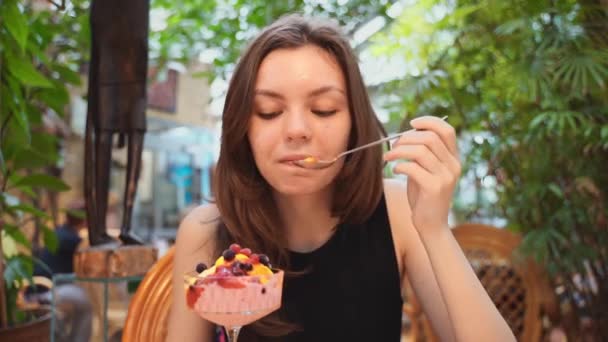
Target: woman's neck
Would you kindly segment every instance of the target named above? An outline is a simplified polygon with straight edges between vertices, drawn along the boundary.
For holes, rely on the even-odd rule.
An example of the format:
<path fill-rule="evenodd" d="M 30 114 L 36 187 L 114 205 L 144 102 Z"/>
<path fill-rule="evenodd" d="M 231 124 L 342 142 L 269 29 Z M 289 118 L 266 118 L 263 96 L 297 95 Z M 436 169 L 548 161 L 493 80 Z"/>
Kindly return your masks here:
<path fill-rule="evenodd" d="M 328 189 L 317 193 L 305 195 L 293 196 L 287 196 L 275 193 L 274 196 L 278 211 L 283 223 L 288 243 L 288 248 L 293 251 L 298 252 L 308 252 L 316 249 L 323 245 L 332 235 L 333 229 L 338 222 L 337 218 L 331 216 L 332 190 Z"/>

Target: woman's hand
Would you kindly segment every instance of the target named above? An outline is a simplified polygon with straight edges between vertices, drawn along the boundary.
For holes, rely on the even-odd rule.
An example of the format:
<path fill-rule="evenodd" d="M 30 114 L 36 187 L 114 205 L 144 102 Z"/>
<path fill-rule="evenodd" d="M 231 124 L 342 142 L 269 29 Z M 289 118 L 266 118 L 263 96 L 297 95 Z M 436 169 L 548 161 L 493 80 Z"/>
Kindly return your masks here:
<path fill-rule="evenodd" d="M 393 173 L 406 175 L 408 179 L 407 192 L 414 225 L 419 232 L 448 227 L 447 219 L 454 189 L 461 172 L 461 165 L 458 158 L 455 130 L 451 125 L 437 117 L 425 116 L 412 120 L 411 124 L 416 130 L 401 136 L 399 140 L 393 144 L 393 148 L 383 156 L 386 161 L 398 160 Z"/>

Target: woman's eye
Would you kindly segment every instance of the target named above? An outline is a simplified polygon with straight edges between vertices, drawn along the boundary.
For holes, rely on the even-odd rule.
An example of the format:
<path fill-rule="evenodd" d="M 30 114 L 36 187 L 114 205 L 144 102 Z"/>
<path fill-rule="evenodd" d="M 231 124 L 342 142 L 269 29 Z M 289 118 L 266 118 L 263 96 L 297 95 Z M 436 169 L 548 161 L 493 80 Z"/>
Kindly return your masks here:
<path fill-rule="evenodd" d="M 334 114 L 337 113 L 337 110 L 326 110 L 328 111 L 322 110 L 312 110 L 313 113 L 320 116 L 329 116 Z"/>
<path fill-rule="evenodd" d="M 280 111 L 277 111 L 273 112 L 257 112 L 257 115 L 261 118 L 267 120 L 273 119 L 274 118 L 281 114 L 281 112 Z"/>

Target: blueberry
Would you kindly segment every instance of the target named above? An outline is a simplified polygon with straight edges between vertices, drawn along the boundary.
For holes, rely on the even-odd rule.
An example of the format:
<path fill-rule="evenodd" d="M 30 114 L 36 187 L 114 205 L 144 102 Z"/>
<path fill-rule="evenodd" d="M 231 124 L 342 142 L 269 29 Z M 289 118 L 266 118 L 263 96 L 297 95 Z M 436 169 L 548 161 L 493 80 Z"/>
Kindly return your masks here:
<path fill-rule="evenodd" d="M 243 265 L 241 262 L 237 261 L 235 261 L 232 265 L 232 266 L 231 270 L 234 276 L 241 276 L 245 275 L 245 273 L 243 269 Z"/>
<path fill-rule="evenodd" d="M 263 254 L 261 254 L 260 256 L 259 254 L 259 259 L 260 263 L 261 263 L 266 266 L 269 267 L 270 263 L 269 257 L 267 255 Z"/>
<path fill-rule="evenodd" d="M 222 255 L 225 261 L 232 261 L 235 257 L 236 253 L 232 250 L 230 249 L 228 249 L 224 251 Z"/>
<path fill-rule="evenodd" d="M 204 263 L 198 263 L 196 266 L 196 272 L 199 273 L 200 273 L 207 269 L 207 265 Z"/>
<path fill-rule="evenodd" d="M 249 263 L 242 263 L 238 266 L 240 266 L 240 269 L 247 272 L 253 270 L 253 265 Z"/>

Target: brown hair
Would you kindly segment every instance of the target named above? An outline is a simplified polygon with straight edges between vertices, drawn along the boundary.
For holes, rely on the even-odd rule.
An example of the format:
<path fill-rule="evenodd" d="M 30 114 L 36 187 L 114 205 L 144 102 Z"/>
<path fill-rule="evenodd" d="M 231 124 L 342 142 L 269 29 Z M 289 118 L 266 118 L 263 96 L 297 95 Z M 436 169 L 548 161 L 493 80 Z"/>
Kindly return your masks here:
<path fill-rule="evenodd" d="M 322 48 L 335 58 L 345 77 L 349 109 L 351 115 L 352 127 L 349 139 L 349 148 L 367 143 L 380 138 L 384 131 L 372 108 L 358 65 L 357 59 L 346 38 L 337 26 L 328 22 L 321 22 L 296 15 L 290 15 L 281 18 L 261 32 L 250 44 L 235 68 L 227 93 L 222 118 L 221 147 L 213 184 L 215 201 L 221 216 L 221 222 L 218 231 L 218 248 L 225 248 L 233 241 L 269 255 L 274 266 L 289 269 L 287 243 L 271 192 L 271 187 L 261 175 L 255 164 L 247 136 L 248 128 L 254 100 L 254 90 L 258 69 L 264 58 L 273 50 L 295 48 L 311 44 Z M 334 183 L 335 187 L 332 212 L 343 223 L 359 223 L 365 221 L 377 206 L 382 194 L 382 148 L 377 146 L 349 156 Z"/>

